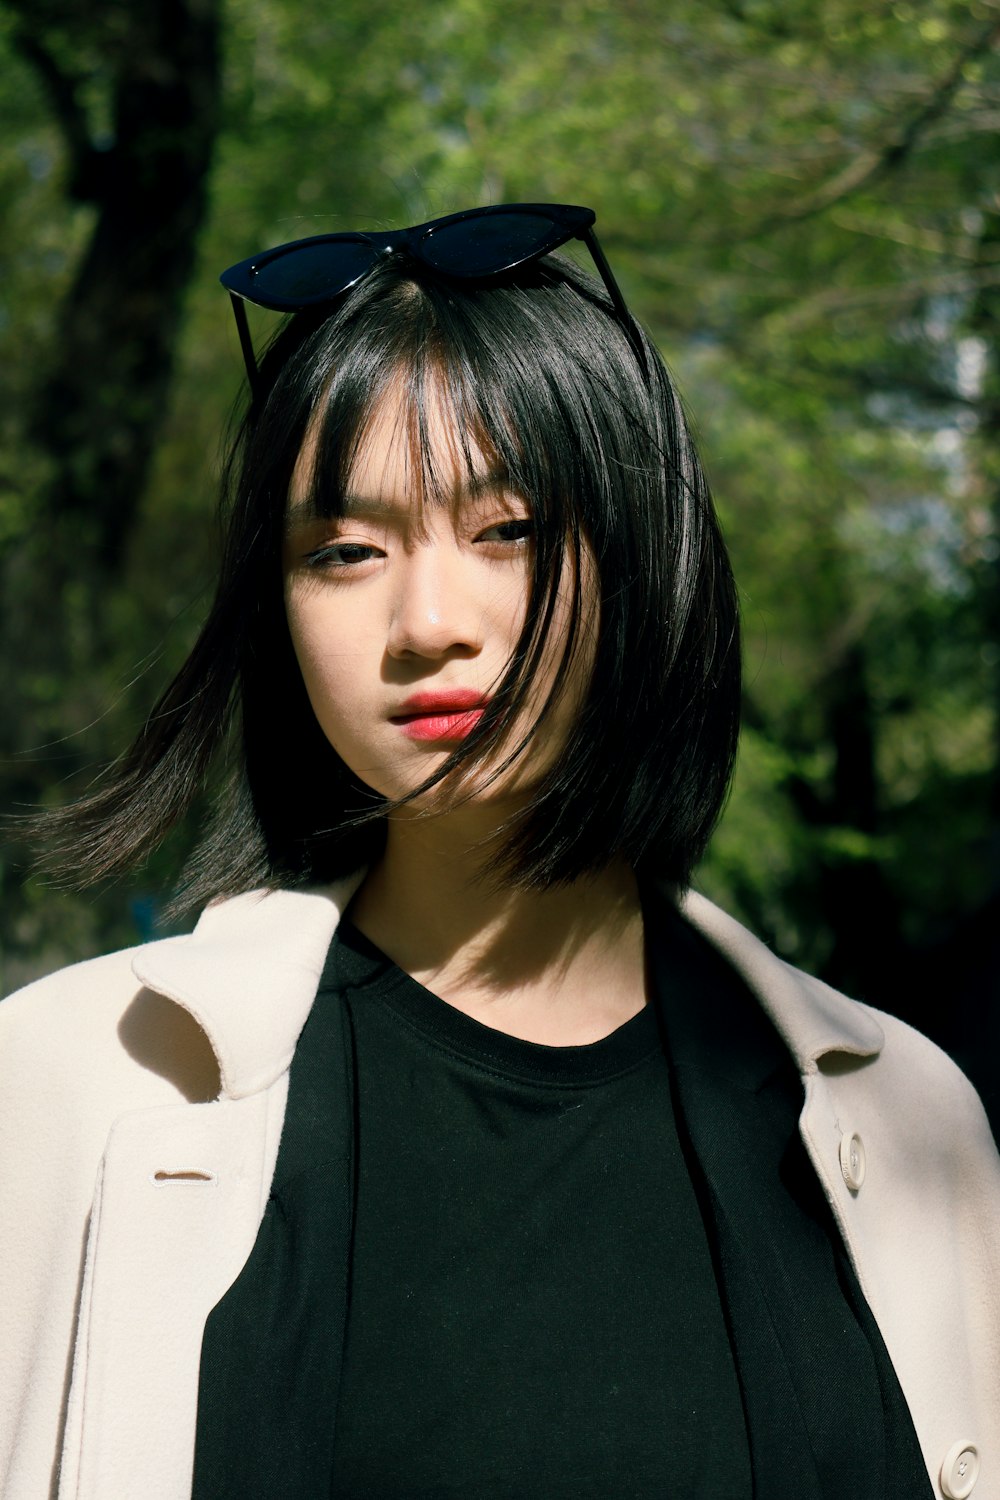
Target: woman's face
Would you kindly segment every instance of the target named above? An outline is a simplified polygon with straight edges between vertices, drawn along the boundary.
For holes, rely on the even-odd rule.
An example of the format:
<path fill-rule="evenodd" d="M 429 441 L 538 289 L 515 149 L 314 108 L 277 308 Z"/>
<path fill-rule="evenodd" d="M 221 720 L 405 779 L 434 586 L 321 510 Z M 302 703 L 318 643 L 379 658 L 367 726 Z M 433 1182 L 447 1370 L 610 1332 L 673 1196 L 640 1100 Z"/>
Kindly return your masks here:
<path fill-rule="evenodd" d="M 474 444 L 472 476 L 441 401 L 430 395 L 429 415 L 431 457 L 439 495 L 425 497 L 399 389 L 391 386 L 373 413 L 349 478 L 344 518 L 315 517 L 308 504 L 314 443 L 306 439 L 290 488 L 284 557 L 285 601 L 291 638 L 312 707 L 329 742 L 356 777 L 387 798 L 402 797 L 435 772 L 475 724 L 510 662 L 525 621 L 531 578 L 532 517 L 529 506 Z M 592 655 L 585 607 L 581 647 L 575 654 L 570 690 L 561 694 L 545 723 L 544 744 L 533 744 L 484 795 L 505 799 L 528 790 L 558 752 L 581 698 Z M 505 733 L 499 755 L 514 747 L 544 702 L 558 671 L 569 622 L 572 570 L 567 568 L 543 663 L 522 718 Z M 460 771 L 463 795 L 474 790 L 476 772 Z"/>

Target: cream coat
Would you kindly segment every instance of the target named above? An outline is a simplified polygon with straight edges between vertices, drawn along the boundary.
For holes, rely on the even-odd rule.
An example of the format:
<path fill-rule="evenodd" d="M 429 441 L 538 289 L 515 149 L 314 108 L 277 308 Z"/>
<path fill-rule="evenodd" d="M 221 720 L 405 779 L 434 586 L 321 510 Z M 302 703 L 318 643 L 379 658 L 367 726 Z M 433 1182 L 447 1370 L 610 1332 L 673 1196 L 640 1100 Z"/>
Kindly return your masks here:
<path fill-rule="evenodd" d="M 181 1500 L 189 1494 L 203 1321 L 249 1256 L 266 1201 L 277 1152 L 292 1052 L 314 996 L 333 928 L 354 887 L 348 883 L 329 892 L 243 896 L 210 907 L 193 933 L 75 966 L 25 989 L 0 1006 L 0 1496 L 19 1500 Z M 684 912 L 746 979 L 793 1053 L 806 1084 L 801 1132 L 897 1371 L 912 1413 L 936 1496 L 962 1496 L 976 1465 L 961 1449 L 978 1449 L 976 1500 L 1000 1500 L 1000 1164 L 979 1100 L 961 1074 L 932 1044 L 897 1021 L 855 1003 L 786 965 L 720 910 L 692 894 Z M 842 1145 L 857 1134 L 865 1145 L 865 1181 L 852 1192 L 841 1163 Z"/>

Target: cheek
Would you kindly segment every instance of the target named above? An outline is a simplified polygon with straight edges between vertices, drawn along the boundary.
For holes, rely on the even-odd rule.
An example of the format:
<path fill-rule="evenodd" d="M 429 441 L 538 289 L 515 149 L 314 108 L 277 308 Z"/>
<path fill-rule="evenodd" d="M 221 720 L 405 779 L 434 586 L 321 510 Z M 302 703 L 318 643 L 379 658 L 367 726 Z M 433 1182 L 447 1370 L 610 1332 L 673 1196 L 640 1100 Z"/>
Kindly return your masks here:
<path fill-rule="evenodd" d="M 364 680 L 358 669 L 362 647 L 353 634 L 346 636 L 352 644 L 345 649 L 342 643 L 345 635 L 329 617 L 330 611 L 323 608 L 321 599 L 309 592 L 292 589 L 286 593 L 286 618 L 294 654 L 313 710 L 326 735 L 335 743 L 339 724 L 351 722 L 359 690 Z"/>
<path fill-rule="evenodd" d="M 294 654 L 309 694 L 312 699 L 315 683 L 324 677 L 325 656 L 322 633 L 318 631 L 308 609 L 304 609 L 295 594 L 286 597 L 286 619 Z"/>

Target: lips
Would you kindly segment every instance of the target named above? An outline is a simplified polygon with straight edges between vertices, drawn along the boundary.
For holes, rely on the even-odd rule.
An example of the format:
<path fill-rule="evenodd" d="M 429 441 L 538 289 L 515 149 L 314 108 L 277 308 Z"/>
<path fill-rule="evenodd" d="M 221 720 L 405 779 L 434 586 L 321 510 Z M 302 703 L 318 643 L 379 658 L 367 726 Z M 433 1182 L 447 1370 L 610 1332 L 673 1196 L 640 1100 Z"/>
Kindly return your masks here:
<path fill-rule="evenodd" d="M 455 689 L 444 692 L 418 692 L 406 699 L 397 713 L 391 716 L 391 720 L 407 738 L 419 741 L 458 741 L 466 737 L 479 723 L 488 701 L 478 692 L 468 689 Z"/>

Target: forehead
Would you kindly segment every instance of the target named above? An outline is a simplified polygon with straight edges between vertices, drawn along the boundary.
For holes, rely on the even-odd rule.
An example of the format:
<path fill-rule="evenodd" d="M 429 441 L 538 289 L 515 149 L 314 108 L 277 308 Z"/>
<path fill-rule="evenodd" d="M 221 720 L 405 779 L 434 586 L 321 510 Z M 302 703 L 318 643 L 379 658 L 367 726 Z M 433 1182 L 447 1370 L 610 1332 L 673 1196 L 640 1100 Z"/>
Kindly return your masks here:
<path fill-rule="evenodd" d="M 500 467 L 473 424 L 459 420 L 440 375 L 428 375 L 416 393 L 402 373 L 391 378 L 361 425 L 340 478 L 344 492 L 420 504 L 429 499 L 447 501 L 476 488 L 476 481 L 496 483 Z M 316 462 L 321 443 L 322 412 L 311 421 L 296 462 L 289 490 L 290 507 L 308 506 L 317 491 Z"/>

